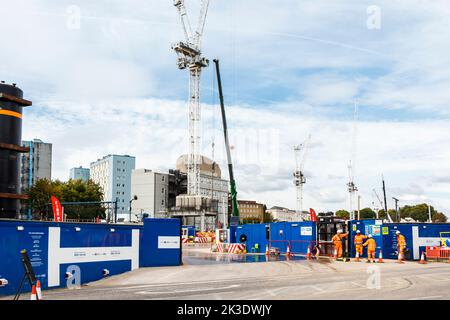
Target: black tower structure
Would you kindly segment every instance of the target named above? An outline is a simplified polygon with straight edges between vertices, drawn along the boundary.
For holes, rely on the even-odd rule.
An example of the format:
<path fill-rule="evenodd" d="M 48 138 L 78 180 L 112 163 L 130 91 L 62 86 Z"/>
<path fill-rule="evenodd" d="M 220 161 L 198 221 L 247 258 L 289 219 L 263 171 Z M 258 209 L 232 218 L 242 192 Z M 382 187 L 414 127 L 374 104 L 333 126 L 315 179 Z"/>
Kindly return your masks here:
<path fill-rule="evenodd" d="M 3 82 L 0 83 L 0 218 L 16 218 L 19 212 L 19 200 L 26 200 L 27 196 L 19 194 L 20 153 L 24 153 L 29 152 L 29 148 L 21 147 L 22 129 L 22 113 L 23 107 L 31 106 L 33 102 L 23 99 L 23 91 L 14 84 L 10 85 Z"/>

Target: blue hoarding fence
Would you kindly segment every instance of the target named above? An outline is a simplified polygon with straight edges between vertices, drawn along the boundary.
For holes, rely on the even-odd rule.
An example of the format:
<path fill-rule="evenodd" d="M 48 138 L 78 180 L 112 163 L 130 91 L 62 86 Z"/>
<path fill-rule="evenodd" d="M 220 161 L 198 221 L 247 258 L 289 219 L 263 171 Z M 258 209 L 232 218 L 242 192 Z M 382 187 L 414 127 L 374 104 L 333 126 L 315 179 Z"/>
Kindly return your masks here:
<path fill-rule="evenodd" d="M 114 275 L 134 270 L 140 267 L 179 265 L 181 260 L 180 221 L 176 219 L 146 219 L 143 225 L 82 224 L 26 221 L 0 221 L 0 279 L 6 279 L 8 284 L 0 287 L 0 295 L 11 295 L 15 293 L 23 276 L 23 269 L 21 262 L 20 251 L 24 249 L 28 252 L 33 269 L 43 289 L 61 287 L 71 284 L 77 285 L 101 279 L 107 274 Z M 27 282 L 24 287 L 24 292 L 32 290 Z M 68 271 L 72 276 L 67 278 Z"/>

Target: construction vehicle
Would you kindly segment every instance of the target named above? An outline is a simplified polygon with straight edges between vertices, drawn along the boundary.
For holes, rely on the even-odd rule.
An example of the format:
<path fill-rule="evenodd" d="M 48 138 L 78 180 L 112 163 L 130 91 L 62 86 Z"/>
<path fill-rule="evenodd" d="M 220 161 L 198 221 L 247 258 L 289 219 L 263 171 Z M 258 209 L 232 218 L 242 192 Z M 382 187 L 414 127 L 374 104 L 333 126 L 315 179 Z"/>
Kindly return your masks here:
<path fill-rule="evenodd" d="M 232 216 L 230 219 L 230 225 L 239 223 L 239 211 L 237 197 L 237 192 L 236 183 L 234 177 L 233 166 L 231 156 L 231 151 L 229 141 L 227 124 L 222 86 L 220 71 L 219 61 L 218 59 L 214 59 L 216 70 L 220 103 L 221 107 L 221 111 L 223 126 L 224 135 L 228 166 L 230 183 L 230 188 L 232 207 Z"/>

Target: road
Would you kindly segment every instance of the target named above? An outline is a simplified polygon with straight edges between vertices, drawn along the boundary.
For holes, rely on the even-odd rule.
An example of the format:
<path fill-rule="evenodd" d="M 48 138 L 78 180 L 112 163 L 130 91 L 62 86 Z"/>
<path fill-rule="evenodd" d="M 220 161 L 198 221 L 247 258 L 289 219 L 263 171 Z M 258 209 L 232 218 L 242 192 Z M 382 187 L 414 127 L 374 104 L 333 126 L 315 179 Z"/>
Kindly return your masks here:
<path fill-rule="evenodd" d="M 110 299 L 129 300 L 174 299 L 213 299 L 251 300 L 274 299 L 409 299 L 450 299 L 450 263 L 430 263 L 423 265 L 413 262 L 398 264 L 393 261 L 387 261 L 383 264 L 369 264 L 362 262 L 337 262 L 324 258 L 317 260 L 300 260 L 250 263 L 188 264 L 178 267 L 146 268 L 109 278 L 83 286 L 79 289 L 61 289 L 44 291 L 45 300 Z M 221 260 L 211 255 L 211 259 Z"/>

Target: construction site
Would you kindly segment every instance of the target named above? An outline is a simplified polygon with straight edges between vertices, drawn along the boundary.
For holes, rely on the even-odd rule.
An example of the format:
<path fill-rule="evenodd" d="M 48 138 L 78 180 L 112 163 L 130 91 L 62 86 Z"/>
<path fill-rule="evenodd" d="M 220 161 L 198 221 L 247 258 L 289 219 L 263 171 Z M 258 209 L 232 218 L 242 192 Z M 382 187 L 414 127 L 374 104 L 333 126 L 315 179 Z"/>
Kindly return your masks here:
<path fill-rule="evenodd" d="M 276 206 L 269 209 L 264 205 L 241 197 L 240 181 L 245 186 L 252 184 L 239 177 L 239 162 L 234 159 L 234 141 L 230 141 L 229 127 L 232 123 L 228 96 L 221 57 L 210 60 L 203 48 L 203 38 L 208 29 L 207 19 L 214 7 L 214 1 L 204 0 L 198 2 L 199 11 L 194 20 L 185 0 L 174 0 L 172 11 L 177 14 L 182 39 L 166 50 L 181 73 L 170 81 L 189 87 L 186 109 L 188 124 L 186 154 L 177 154 L 176 168 L 162 177 L 162 195 L 157 195 L 156 187 L 149 192 L 144 183 L 148 177 L 159 180 L 162 175 L 151 170 L 133 168 L 131 181 L 137 182 L 125 201 L 120 199 L 72 203 L 60 201 L 52 194 L 45 205 L 53 210 L 53 220 L 37 219 L 31 215 L 31 193 L 21 190 L 21 155 L 32 155 L 35 147 L 26 147 L 21 143 L 24 111 L 37 108 L 16 84 L 0 83 L 0 300 L 331 300 L 450 300 L 450 223 L 438 220 L 430 203 L 421 221 L 400 214 L 398 203 L 408 203 L 389 190 L 382 171 L 375 174 L 379 179 L 363 186 L 374 199 L 370 218 L 363 214 L 361 188 L 357 181 L 366 173 L 361 169 L 356 175 L 359 124 L 364 102 L 354 98 L 351 104 L 351 130 L 345 132 L 351 148 L 345 155 L 346 161 L 337 163 L 346 170 L 346 183 L 338 186 L 346 193 L 344 201 L 348 216 L 322 210 L 316 212 L 305 193 L 318 171 L 327 171 L 308 160 L 320 142 L 312 128 L 308 134 L 295 137 L 296 142 L 283 157 L 290 159 L 291 166 L 282 170 L 291 185 L 282 190 L 290 195 L 289 203 L 295 203 L 295 211 Z M 213 70 L 213 92 L 217 94 L 221 137 L 212 142 L 213 155 L 211 159 L 204 154 L 202 120 L 202 75 L 207 67 Z M 105 221 L 98 217 L 91 222 L 68 220 L 64 213 L 70 205 L 100 206 L 105 213 Z M 143 209 L 144 200 L 151 197 L 160 206 L 149 213 Z M 214 159 L 214 148 L 220 143 L 225 150 L 225 159 Z M 395 204 L 395 209 L 388 207 L 391 197 Z M 24 203 L 28 205 L 28 215 L 23 214 Z M 226 168 L 219 166 L 218 161 L 226 162 Z M 122 206 L 122 220 L 117 220 Z M 320 194 L 320 190 L 314 189 L 309 192 Z M 334 180 L 330 177 L 326 183 L 333 184 Z M 112 179 L 120 188 L 121 181 Z M 254 195 L 244 189 L 244 195 Z M 153 139 L 149 130 L 147 139 Z M 326 208 L 326 201 L 319 206 Z M 129 200 L 129 212 L 125 208 Z"/>

